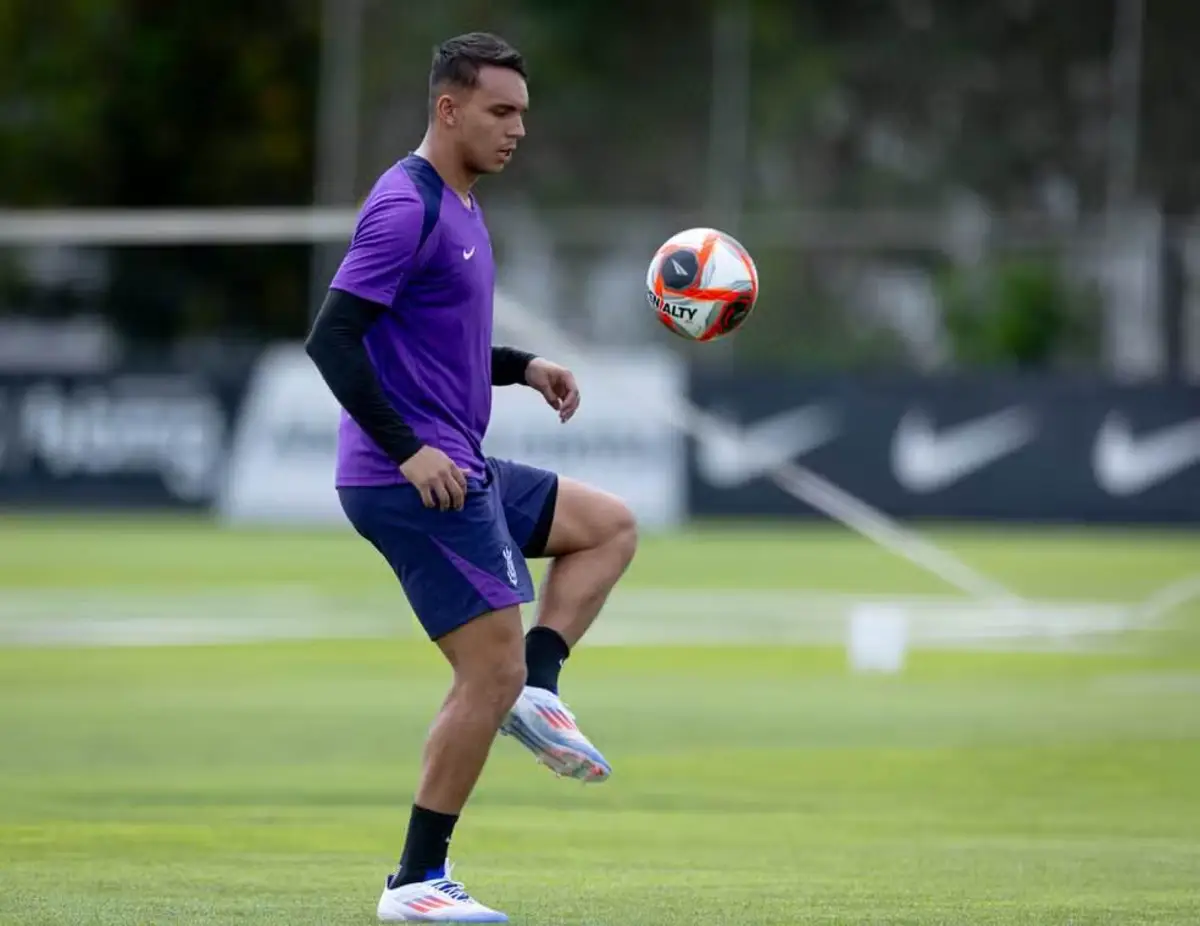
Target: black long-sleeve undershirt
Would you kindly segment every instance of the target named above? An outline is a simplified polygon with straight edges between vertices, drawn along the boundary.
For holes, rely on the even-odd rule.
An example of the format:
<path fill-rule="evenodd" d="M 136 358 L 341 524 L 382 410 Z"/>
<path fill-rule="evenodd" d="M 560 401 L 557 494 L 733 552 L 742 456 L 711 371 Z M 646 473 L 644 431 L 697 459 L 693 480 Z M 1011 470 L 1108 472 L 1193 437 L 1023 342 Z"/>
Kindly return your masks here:
<path fill-rule="evenodd" d="M 392 405 L 384 393 L 363 342 L 364 336 L 386 309 L 381 305 L 337 289 L 330 289 L 305 342 L 306 351 L 338 402 L 371 439 L 398 465 L 403 464 L 423 446 L 410 427 Z M 524 383 L 526 368 L 535 355 L 508 347 L 492 347 L 492 385 L 500 386 Z"/>

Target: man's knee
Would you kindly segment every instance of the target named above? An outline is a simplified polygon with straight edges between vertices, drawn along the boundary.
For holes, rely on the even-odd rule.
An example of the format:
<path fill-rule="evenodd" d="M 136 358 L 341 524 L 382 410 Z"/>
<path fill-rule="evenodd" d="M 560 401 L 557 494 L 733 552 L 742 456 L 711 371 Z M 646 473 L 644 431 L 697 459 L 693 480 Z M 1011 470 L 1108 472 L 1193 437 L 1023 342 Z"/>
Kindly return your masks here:
<path fill-rule="evenodd" d="M 520 694 L 526 681 L 523 629 L 519 608 L 515 606 L 481 616 L 439 641 L 454 671 L 453 697 L 466 700 L 474 710 L 493 712 L 498 718 L 507 712 Z"/>
<path fill-rule="evenodd" d="M 593 535 L 597 547 L 603 547 L 610 551 L 613 557 L 626 565 L 633 559 L 638 543 L 638 527 L 635 515 L 625 502 L 613 495 L 602 494 L 597 496 L 592 513 L 594 525 Z"/>
<path fill-rule="evenodd" d="M 526 664 L 523 650 L 518 649 L 514 652 L 497 653 L 490 661 L 476 663 L 470 671 L 456 671 L 455 685 L 476 709 L 490 711 L 501 717 L 509 711 L 521 693 L 526 681 Z"/>
<path fill-rule="evenodd" d="M 636 517 L 630 508 L 623 502 L 618 502 L 611 516 L 610 541 L 622 558 L 627 563 L 633 559 L 638 543 L 638 527 Z"/>
<path fill-rule="evenodd" d="M 558 504 L 550 534 L 549 554 L 560 555 L 603 547 L 610 549 L 627 562 L 632 559 L 638 543 L 638 528 L 635 515 L 625 502 L 616 496 L 571 480 L 563 479 L 560 483 Z"/>

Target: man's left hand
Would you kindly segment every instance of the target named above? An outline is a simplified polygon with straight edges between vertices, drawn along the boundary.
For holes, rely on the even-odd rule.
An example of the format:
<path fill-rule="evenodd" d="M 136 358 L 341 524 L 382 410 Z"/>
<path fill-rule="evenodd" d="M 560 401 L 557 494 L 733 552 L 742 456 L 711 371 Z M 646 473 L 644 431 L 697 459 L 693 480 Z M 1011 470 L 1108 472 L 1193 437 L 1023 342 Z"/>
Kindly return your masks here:
<path fill-rule="evenodd" d="M 526 368 L 526 381 L 529 386 L 540 392 L 550 406 L 558 411 L 560 420 L 565 423 L 575 414 L 580 402 L 580 393 L 574 375 L 564 367 L 541 358 L 534 358 Z"/>

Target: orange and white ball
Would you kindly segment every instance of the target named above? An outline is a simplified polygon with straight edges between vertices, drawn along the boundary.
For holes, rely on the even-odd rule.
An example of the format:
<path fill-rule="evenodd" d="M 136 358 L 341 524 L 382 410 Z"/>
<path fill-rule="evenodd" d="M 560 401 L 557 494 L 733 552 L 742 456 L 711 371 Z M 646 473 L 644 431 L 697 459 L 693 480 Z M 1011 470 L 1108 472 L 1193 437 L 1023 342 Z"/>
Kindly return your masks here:
<path fill-rule="evenodd" d="M 647 272 L 647 299 L 660 321 L 675 334 L 695 341 L 711 341 L 729 334 L 742 325 L 754 307 L 758 296 L 758 279 L 756 267 L 747 250 L 732 236 L 712 228 L 693 228 L 679 232 L 666 241 L 655 253 Z"/>

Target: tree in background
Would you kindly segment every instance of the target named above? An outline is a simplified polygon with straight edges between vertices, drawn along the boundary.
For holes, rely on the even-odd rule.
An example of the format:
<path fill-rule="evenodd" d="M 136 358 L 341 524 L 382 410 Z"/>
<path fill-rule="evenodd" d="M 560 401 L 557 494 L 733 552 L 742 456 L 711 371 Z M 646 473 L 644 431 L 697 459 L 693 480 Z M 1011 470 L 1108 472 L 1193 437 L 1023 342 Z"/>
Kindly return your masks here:
<path fill-rule="evenodd" d="M 163 3 L 152 0 L 65 0 L 55 4 L 5 3 L 0 18 L 0 176 L 5 205 L 19 207 L 153 207 L 237 205 L 294 205 L 311 199 L 313 119 L 318 37 L 315 4 L 272 0 L 210 0 L 204 3 Z M 303 317 L 307 294 L 307 254 L 304 248 L 147 248 L 115 248 L 100 308 L 129 333 L 160 341 L 215 328 L 291 333 Z M 41 306 L 70 311 L 75 302 L 62 294 L 40 293 Z M 27 292 L 14 297 L 27 305 L 36 294 Z"/>
<path fill-rule="evenodd" d="M 965 193 L 991 210 L 1027 209 L 1070 221 L 1103 205 L 1113 19 L 1111 5 L 1079 0 L 1020 0 L 975 5 L 939 0 L 748 1 L 752 14 L 749 162 L 738 183 L 748 208 L 939 208 Z M 0 4 L 0 194 L 8 206 L 307 205 L 312 195 L 320 9 L 317 0 L 215 0 L 202 4 L 137 0 L 62 0 Z M 530 58 L 534 104 L 527 143 L 497 196 L 525 200 L 539 208 L 623 205 L 695 213 L 707 185 L 713 0 L 687 7 L 552 0 L 444 0 L 426 5 L 368 0 L 363 50 L 359 195 L 376 172 L 412 146 L 425 121 L 425 75 L 433 42 L 468 28 L 494 29 L 515 41 Z M 308 249 L 119 249 L 105 306 L 127 329 L 164 339 L 196 331 L 243 328 L 260 336 L 295 335 L 306 323 Z M 1187 44 L 1200 22 L 1200 5 L 1148 4 L 1144 60 L 1139 190 L 1182 213 L 1200 200 L 1199 128 L 1189 115 L 1200 100 L 1200 64 Z M 818 304 L 794 269 L 797 255 L 763 253 L 763 270 L 781 304 L 802 307 Z M 835 298 L 808 330 L 853 341 Z M 738 345 L 764 351 L 781 340 L 765 312 Z M 745 242 L 760 254 L 750 227 Z"/>

